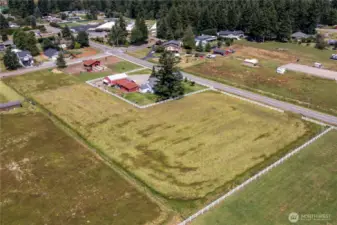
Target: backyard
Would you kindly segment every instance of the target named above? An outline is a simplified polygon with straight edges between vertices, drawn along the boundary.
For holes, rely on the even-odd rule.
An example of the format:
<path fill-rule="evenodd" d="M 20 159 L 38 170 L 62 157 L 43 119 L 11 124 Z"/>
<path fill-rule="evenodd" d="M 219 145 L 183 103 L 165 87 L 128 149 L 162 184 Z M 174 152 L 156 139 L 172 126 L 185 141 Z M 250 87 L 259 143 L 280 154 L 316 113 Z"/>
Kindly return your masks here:
<path fill-rule="evenodd" d="M 140 192 L 87 149 L 60 129 L 49 119 L 39 112 L 28 111 L 17 114 L 0 114 L 1 124 L 0 146 L 1 178 L 1 203 L 0 207 L 1 213 L 1 223 L 6 224 L 26 225 L 28 220 L 30 224 L 76 224 L 80 225 L 87 224 L 114 224 L 118 225 L 141 224 L 153 222 L 161 224 L 158 220 L 162 213 L 159 207 L 144 194 Z M 132 210 L 129 209 L 132 204 Z"/>
<path fill-rule="evenodd" d="M 337 178 L 336 174 L 337 168 L 337 141 L 337 130 L 330 132 L 275 169 L 237 193 L 225 200 L 222 204 L 199 217 L 195 220 L 194 225 L 217 225 L 224 224 L 228 221 L 232 224 L 247 224 L 251 225 L 272 224 L 290 224 L 288 217 L 290 213 L 295 212 L 301 215 L 310 214 L 325 214 L 329 216 L 326 220 L 318 220 L 314 219 L 304 220 L 300 220 L 295 224 L 302 225 L 336 224 L 337 220 L 336 214 L 337 204 L 335 196 L 337 189 Z"/>
<path fill-rule="evenodd" d="M 190 73 L 203 77 L 227 84 L 257 92 L 282 100 L 288 101 L 331 114 L 337 115 L 337 102 L 335 98 L 331 98 L 331 96 L 337 96 L 337 87 L 335 81 L 307 75 L 299 72 L 288 71 L 282 75 L 276 73 L 276 68 L 292 60 L 288 55 L 283 53 L 248 47 L 237 46 L 235 54 L 225 57 L 219 56 L 214 60 L 200 60 L 196 62 L 191 61 L 183 70 Z M 245 58 L 255 58 L 259 59 L 259 67 L 248 67 L 241 64 Z"/>

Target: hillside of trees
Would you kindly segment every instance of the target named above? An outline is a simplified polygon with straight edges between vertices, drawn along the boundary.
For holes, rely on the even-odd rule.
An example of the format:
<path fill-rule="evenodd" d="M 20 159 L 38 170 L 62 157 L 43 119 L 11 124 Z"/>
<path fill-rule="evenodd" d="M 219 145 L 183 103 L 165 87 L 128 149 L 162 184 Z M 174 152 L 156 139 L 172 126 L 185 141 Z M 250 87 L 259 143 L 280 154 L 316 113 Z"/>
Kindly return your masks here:
<path fill-rule="evenodd" d="M 77 10 L 86 10 L 89 12 L 102 11 L 109 17 L 118 17 L 120 14 L 132 18 L 157 19 L 158 37 L 167 39 L 178 38 L 182 38 L 186 29 L 190 24 L 195 34 L 211 33 L 217 30 L 229 29 L 230 30 L 239 29 L 252 36 L 265 39 L 277 39 L 282 40 L 287 38 L 292 32 L 301 31 L 310 34 L 315 33 L 316 24 L 322 24 L 333 25 L 337 24 L 337 0 L 209 0 L 205 1 L 201 0 L 187 0 L 183 1 L 173 0 L 130 0 L 126 1 L 114 0 L 38 0 L 36 6 L 33 0 L 8 0 L 10 11 L 13 14 L 19 15 L 24 18 L 37 12 L 42 15 L 54 12 Z"/>

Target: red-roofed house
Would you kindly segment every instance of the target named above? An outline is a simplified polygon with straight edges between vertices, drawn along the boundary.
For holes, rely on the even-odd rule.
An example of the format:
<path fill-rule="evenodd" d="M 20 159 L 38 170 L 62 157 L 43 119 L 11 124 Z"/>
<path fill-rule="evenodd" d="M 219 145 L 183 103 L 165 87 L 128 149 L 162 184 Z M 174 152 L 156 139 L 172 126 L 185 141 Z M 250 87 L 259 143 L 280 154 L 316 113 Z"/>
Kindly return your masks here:
<path fill-rule="evenodd" d="M 96 60 L 86 60 L 88 61 L 84 61 L 83 64 L 85 68 L 88 72 L 91 72 L 93 69 L 93 67 L 100 66 L 100 61 Z"/>
<path fill-rule="evenodd" d="M 115 86 L 119 87 L 122 91 L 127 92 L 137 92 L 139 90 L 139 86 L 133 81 L 128 79 L 119 79 L 121 80 L 116 80 L 112 82 Z"/>

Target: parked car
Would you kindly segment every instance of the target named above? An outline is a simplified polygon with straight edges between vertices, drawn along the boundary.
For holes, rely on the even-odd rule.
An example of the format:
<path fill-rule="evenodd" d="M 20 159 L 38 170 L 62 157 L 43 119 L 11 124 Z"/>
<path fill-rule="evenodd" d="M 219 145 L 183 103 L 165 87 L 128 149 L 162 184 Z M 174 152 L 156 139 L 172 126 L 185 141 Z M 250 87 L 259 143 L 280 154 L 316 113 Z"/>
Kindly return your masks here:
<path fill-rule="evenodd" d="M 337 54 L 332 54 L 332 57 L 331 55 L 330 59 L 335 60 L 337 60 Z"/>
<path fill-rule="evenodd" d="M 212 59 L 216 58 L 216 55 L 214 54 L 207 54 L 207 56 L 206 57 L 210 59 Z"/>
<path fill-rule="evenodd" d="M 319 68 L 323 68 L 323 65 L 321 63 L 315 62 L 314 65 L 314 67 Z"/>

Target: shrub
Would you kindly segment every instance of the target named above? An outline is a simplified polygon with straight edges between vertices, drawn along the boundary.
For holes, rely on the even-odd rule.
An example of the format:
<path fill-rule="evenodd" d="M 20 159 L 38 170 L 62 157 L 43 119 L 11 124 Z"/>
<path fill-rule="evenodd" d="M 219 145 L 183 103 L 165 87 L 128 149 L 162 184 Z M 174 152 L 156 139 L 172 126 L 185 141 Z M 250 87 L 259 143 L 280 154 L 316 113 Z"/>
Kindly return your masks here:
<path fill-rule="evenodd" d="M 60 28 L 60 25 L 59 24 L 54 22 L 50 22 L 50 24 L 49 25 L 53 27 Z"/>
<path fill-rule="evenodd" d="M 187 49 L 186 52 L 186 54 L 191 54 L 192 52 L 192 50 L 191 49 Z"/>
<path fill-rule="evenodd" d="M 155 52 L 158 53 L 163 53 L 165 49 L 163 46 L 156 46 L 155 48 Z"/>
<path fill-rule="evenodd" d="M 80 49 L 81 48 L 81 44 L 77 42 L 75 42 L 74 47 L 74 49 Z"/>

